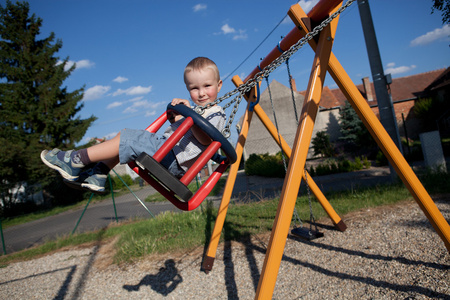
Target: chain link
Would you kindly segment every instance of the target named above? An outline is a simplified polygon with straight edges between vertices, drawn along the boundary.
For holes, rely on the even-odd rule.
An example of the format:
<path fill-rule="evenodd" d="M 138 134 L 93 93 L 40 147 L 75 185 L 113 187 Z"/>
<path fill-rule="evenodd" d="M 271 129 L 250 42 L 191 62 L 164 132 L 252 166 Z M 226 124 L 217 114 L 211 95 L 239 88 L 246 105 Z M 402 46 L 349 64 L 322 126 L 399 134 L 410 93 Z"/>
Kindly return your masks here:
<path fill-rule="evenodd" d="M 307 43 L 322 31 L 327 26 L 340 14 L 356 0 L 348 0 L 345 5 L 341 6 L 340 8 L 303 37 L 296 43 L 283 53 L 271 63 L 259 72 L 257 73 L 245 83 L 233 90 L 228 92 L 214 101 L 198 108 L 197 112 L 203 113 L 204 110 L 214 105 L 216 105 L 238 93 L 240 94 L 231 101 L 231 103 L 236 103 L 235 106 L 239 104 L 242 99 L 242 96 L 247 93 L 260 82 L 287 60 Z M 232 122 L 228 122 L 224 131 L 230 132 L 230 127 Z M 233 111 L 233 119 L 237 109 Z"/>
<path fill-rule="evenodd" d="M 229 119 L 222 133 L 223 134 L 225 138 L 229 138 L 231 135 L 231 130 L 230 128 L 233 122 L 235 116 L 238 110 L 240 102 L 242 101 L 243 95 L 241 94 L 239 94 L 233 101 L 224 106 L 224 109 L 228 108 L 234 101 L 235 103 L 231 112 L 230 115 Z"/>

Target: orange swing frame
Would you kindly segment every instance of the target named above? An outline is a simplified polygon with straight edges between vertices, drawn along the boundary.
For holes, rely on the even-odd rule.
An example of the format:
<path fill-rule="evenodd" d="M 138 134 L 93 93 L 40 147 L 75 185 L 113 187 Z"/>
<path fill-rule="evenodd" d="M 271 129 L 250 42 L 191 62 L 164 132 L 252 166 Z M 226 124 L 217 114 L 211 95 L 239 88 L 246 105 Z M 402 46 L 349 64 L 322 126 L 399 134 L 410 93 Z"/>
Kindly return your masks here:
<path fill-rule="evenodd" d="M 301 181 L 299 174 L 304 174 L 307 154 L 311 140 L 315 119 L 318 112 L 325 76 L 327 72 L 331 75 L 379 146 L 436 231 L 443 241 L 446 248 L 450 253 L 450 226 L 441 213 L 393 141 L 332 52 L 332 48 L 339 18 L 337 17 L 321 31 L 318 37 L 308 42 L 315 54 L 301 116 L 292 150 L 287 145 L 282 138 L 279 143 L 277 131 L 259 104 L 251 105 L 257 89 L 253 89 L 250 95 L 236 149 L 238 159 L 236 163 L 231 166 L 209 245 L 203 263 L 203 269 L 207 272 L 211 270 L 219 242 L 243 150 L 254 111 L 290 159 L 269 243 L 257 289 L 255 299 L 271 299 L 274 291 L 277 276 L 285 246 Z M 233 77 L 233 81 L 237 87 L 252 78 L 260 71 L 281 55 L 280 49 L 288 49 L 311 31 L 311 24 L 318 24 L 328 17 L 342 6 L 343 0 L 321 0 L 307 15 L 298 4 L 291 6 L 288 14 L 296 26 L 282 40 L 248 76 L 243 82 L 238 76 Z M 334 223 L 338 224 L 339 217 L 333 214 L 334 211 L 326 199 L 319 199 Z M 312 188 L 316 196 L 321 194 L 320 190 Z M 309 176 L 308 183 L 314 185 Z"/>

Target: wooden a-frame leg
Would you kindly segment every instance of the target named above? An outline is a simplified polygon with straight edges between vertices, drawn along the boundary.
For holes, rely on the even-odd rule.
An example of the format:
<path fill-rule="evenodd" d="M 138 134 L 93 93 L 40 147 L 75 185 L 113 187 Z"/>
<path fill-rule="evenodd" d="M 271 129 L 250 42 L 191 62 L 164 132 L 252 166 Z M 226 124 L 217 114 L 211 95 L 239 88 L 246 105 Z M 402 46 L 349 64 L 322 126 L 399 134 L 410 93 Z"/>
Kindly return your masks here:
<path fill-rule="evenodd" d="M 336 26 L 338 19 L 336 18 L 320 33 L 319 40 L 305 99 L 305 103 L 302 111 L 300 123 L 298 127 L 292 153 L 278 208 L 263 267 L 256 294 L 256 299 L 271 299 L 274 291 L 276 280 L 285 246 L 288 233 L 298 192 L 300 186 L 301 178 L 296 174 L 302 174 L 303 172 L 312 135 L 315 118 L 317 114 L 329 58 L 331 51 Z"/>

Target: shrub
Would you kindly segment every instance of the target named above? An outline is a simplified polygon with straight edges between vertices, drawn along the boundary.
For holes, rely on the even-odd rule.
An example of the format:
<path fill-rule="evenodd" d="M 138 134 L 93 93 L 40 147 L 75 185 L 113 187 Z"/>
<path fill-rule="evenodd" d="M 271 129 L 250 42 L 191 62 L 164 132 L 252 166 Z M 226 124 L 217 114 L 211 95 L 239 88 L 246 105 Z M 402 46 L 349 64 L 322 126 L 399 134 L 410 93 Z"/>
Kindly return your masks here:
<path fill-rule="evenodd" d="M 376 156 L 376 164 L 379 166 L 384 166 L 388 165 L 388 160 L 385 156 L 382 151 L 378 151 L 377 155 Z"/>
<path fill-rule="evenodd" d="M 255 175 L 269 177 L 278 177 L 283 178 L 286 174 L 282 156 L 280 152 L 275 155 L 263 154 L 251 154 L 245 163 L 245 173 L 248 175 Z"/>
<path fill-rule="evenodd" d="M 366 156 L 363 156 L 363 165 L 365 169 L 367 169 L 371 167 L 371 163 Z"/>
<path fill-rule="evenodd" d="M 123 182 L 122 181 L 123 180 L 126 184 L 126 185 L 130 186 L 134 184 L 134 182 L 130 175 L 128 174 L 120 175 L 120 177 L 123 179 L 121 181 L 120 179 L 118 176 L 111 176 L 112 181 L 114 190 L 119 190 L 125 188 L 125 186 Z"/>
<path fill-rule="evenodd" d="M 320 163 L 322 164 L 318 164 L 315 170 L 315 174 L 318 176 L 320 176 L 330 174 L 330 166 L 326 163 Z"/>
<path fill-rule="evenodd" d="M 333 145 L 330 141 L 329 135 L 324 131 L 319 131 L 321 132 L 317 132 L 316 136 L 312 139 L 312 146 L 314 153 L 314 155 L 321 155 L 321 157 L 330 157 L 334 156 L 334 149 Z"/>
<path fill-rule="evenodd" d="M 339 171 L 342 172 L 349 172 L 353 171 L 353 169 L 352 165 L 350 161 L 346 159 L 339 161 Z"/>
<path fill-rule="evenodd" d="M 363 169 L 364 166 L 360 157 L 355 157 L 355 161 L 353 166 L 353 170 L 359 170 Z"/>

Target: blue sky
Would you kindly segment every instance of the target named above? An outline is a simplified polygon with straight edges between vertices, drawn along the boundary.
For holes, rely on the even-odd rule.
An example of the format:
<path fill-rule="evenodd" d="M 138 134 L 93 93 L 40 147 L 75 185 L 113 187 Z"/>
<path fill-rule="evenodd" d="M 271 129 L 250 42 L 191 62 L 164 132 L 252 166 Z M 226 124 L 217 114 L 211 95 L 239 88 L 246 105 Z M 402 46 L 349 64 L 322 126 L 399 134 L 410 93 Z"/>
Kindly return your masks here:
<path fill-rule="evenodd" d="M 230 79 L 237 74 L 243 79 L 256 67 L 260 60 L 274 48 L 283 36 L 292 30 L 294 24 L 286 15 L 290 7 L 298 2 L 289 0 L 227 1 L 85 0 L 30 0 L 30 12 L 43 19 L 41 37 L 47 37 L 51 31 L 63 42 L 63 47 L 57 54 L 61 59 L 68 57 L 77 67 L 64 84 L 71 91 L 85 86 L 84 107 L 80 114 L 83 119 L 94 114 L 98 119 L 89 129 L 80 144 L 94 137 L 111 137 L 124 128 L 145 128 L 157 117 L 162 114 L 171 98 L 189 98 L 183 82 L 183 71 L 186 64 L 195 56 L 207 56 L 214 60 L 219 67 L 224 84 L 220 96 L 235 88 Z M 432 0 L 369 0 L 385 73 L 391 73 L 393 78 L 407 76 L 450 66 L 450 26 L 443 26 L 440 12 L 431 13 Z M 343 14 L 339 21 L 333 52 L 356 84 L 360 83 L 362 78 L 371 74 L 356 0 Z M 298 90 L 306 90 L 313 57 L 313 51 L 306 45 L 290 58 L 291 73 L 296 80 Z M 280 67 L 269 76 L 288 86 L 286 67 Z M 275 28 L 273 32 L 255 52 L 239 69 L 232 73 L 267 36 Z M 301 0 L 300 4 L 307 13 L 317 2 Z M 239 119 L 246 107 L 243 102 L 235 120 Z M 336 88 L 333 81 L 329 75 L 325 85 Z M 237 140 L 234 124 L 231 128 L 233 143 Z"/>

